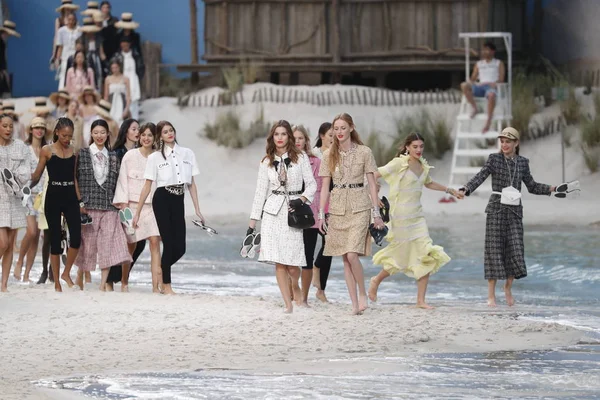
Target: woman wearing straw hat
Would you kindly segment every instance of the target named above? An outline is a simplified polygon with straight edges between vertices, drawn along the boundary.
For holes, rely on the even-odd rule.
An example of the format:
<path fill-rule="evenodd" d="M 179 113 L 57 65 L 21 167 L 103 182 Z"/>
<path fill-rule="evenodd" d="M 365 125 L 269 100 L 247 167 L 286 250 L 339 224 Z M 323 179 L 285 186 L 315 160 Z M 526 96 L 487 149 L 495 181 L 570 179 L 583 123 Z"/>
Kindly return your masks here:
<path fill-rule="evenodd" d="M 3 114 L 7 114 L 11 116 L 13 120 L 13 137 L 25 141 L 27 138 L 27 134 L 24 125 L 19 121 L 21 114 L 15 112 L 15 103 L 8 101 L 4 101 L 1 110 Z"/>
<path fill-rule="evenodd" d="M 91 85 L 84 88 L 82 93 L 79 98 L 80 108 L 80 114 L 83 119 L 84 126 L 83 127 L 83 139 L 81 142 L 81 148 L 88 147 L 91 138 L 90 134 L 91 130 L 91 126 L 94 121 L 99 118 L 96 108 L 100 99 L 100 95 Z"/>
<path fill-rule="evenodd" d="M 76 99 L 72 99 L 69 104 L 67 111 L 64 115 L 72 121 L 74 125 L 73 140 L 72 144 L 76 153 L 82 148 L 83 144 L 83 131 L 84 123 L 83 119 L 80 115 L 79 110 L 79 103 Z"/>
<path fill-rule="evenodd" d="M 0 291 L 6 292 L 8 279 L 13 259 L 14 244 L 18 228 L 26 227 L 26 219 L 25 210 L 21 203 L 22 194 L 21 189 L 31 176 L 30 167 L 30 152 L 24 142 L 13 138 L 13 121 L 11 115 L 4 114 L 0 116 L 0 173 L 3 179 L 0 185 L 0 256 L 2 260 L 2 273 Z"/>
<path fill-rule="evenodd" d="M 111 149 L 115 143 L 118 136 L 119 130 L 119 126 L 111 116 L 111 103 L 105 100 L 100 100 L 99 104 L 95 107 L 97 114 L 99 118 L 104 120 L 108 123 L 109 127 L 109 135 Z"/>
<path fill-rule="evenodd" d="M 113 119 L 119 126 L 123 120 L 129 117 L 130 113 L 131 96 L 130 81 L 128 77 L 123 74 L 123 65 L 121 61 L 118 57 L 114 57 L 110 64 L 111 75 L 108 76 L 105 81 L 104 100 L 110 101 L 111 107 L 110 111 L 111 119 Z"/>
<path fill-rule="evenodd" d="M 51 112 L 51 116 L 56 119 L 60 118 L 66 114 L 71 98 L 68 91 L 64 90 L 60 90 L 60 91 L 52 93 L 49 97 L 50 102 L 55 105 L 55 109 Z"/>
<path fill-rule="evenodd" d="M 100 90 L 103 88 L 103 62 L 106 58 L 102 45 L 101 27 L 97 26 L 92 17 L 84 18 L 84 24 L 80 29 L 84 34 L 81 39 L 83 39 L 84 47 L 87 57 L 88 66 L 93 70 L 95 79 L 94 86 Z"/>
<path fill-rule="evenodd" d="M 57 44 L 58 33 L 59 29 L 67 24 L 67 15 L 75 12 L 79 9 L 79 5 L 73 4 L 72 0 L 63 0 L 61 6 L 56 9 L 59 14 L 55 21 L 55 29 L 53 45 L 52 52 L 53 55 L 52 60 L 52 64 L 56 58 Z"/>
<path fill-rule="evenodd" d="M 130 37 L 131 48 L 137 51 L 140 55 L 142 54 L 140 34 L 134 30 L 139 29 L 139 23 L 133 20 L 133 13 L 127 12 L 121 14 L 121 20 L 115 24 L 115 27 L 120 30 L 116 33 L 120 44 L 121 38 L 126 37 Z"/>
<path fill-rule="evenodd" d="M 58 87 L 59 91 L 65 87 L 66 81 L 67 64 L 69 57 L 74 55 L 76 51 L 76 41 L 83 33 L 77 28 L 77 20 L 75 14 L 73 13 L 67 15 L 66 20 L 68 23 L 60 28 L 57 34 L 57 52 L 55 60 L 55 67 L 60 68 L 58 76 L 59 82 Z"/>
<path fill-rule="evenodd" d="M 9 36 L 20 37 L 20 34 L 16 30 L 16 25 L 13 21 L 6 20 L 0 28 L 0 95 L 0 99 L 4 93 L 11 93 L 11 87 L 10 76 L 8 72 L 7 66 L 6 53 L 6 42 Z"/>
<path fill-rule="evenodd" d="M 29 112 L 33 113 L 35 116 L 45 118 L 47 128 L 52 132 L 46 138 L 46 142 L 51 143 L 53 140 L 52 134 L 56 119 L 50 115 L 52 110 L 47 104 L 47 99 L 44 97 L 35 97 L 34 100 L 34 107 L 30 108 Z"/>
<path fill-rule="evenodd" d="M 26 218 L 27 228 L 26 233 L 21 243 L 18 259 L 15 266 L 14 273 L 15 278 L 21 281 L 21 271 L 26 257 L 26 266 L 23 278 L 23 282 L 29 282 L 29 275 L 35 259 L 38 247 L 40 232 L 38 228 L 38 212 L 34 207 L 34 203 L 41 194 L 44 184 L 43 178 L 35 187 L 31 187 L 31 193 L 25 205 L 26 209 Z M 37 167 L 42 147 L 47 144 L 44 139 L 48 134 L 46 126 L 46 121 L 40 117 L 34 117 L 31 122 L 28 129 L 28 137 L 25 142 L 30 150 L 30 172 L 33 173 Z"/>

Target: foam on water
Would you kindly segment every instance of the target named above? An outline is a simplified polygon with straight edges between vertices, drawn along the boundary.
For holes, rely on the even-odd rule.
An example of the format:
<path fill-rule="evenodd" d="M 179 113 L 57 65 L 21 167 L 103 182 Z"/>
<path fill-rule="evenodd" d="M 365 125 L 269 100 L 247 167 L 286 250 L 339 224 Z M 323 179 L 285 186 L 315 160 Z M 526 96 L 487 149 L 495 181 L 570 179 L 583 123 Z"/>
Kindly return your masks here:
<path fill-rule="evenodd" d="M 167 400 L 210 399 L 401 399 L 415 398 L 442 399 L 553 399 L 564 398 L 593 399 L 600 393 L 600 346 L 580 346 L 562 351 L 544 352 L 510 352 L 450 354 L 398 357 L 360 357 L 320 361 L 311 367 L 336 373 L 281 373 L 269 371 L 257 372 L 238 370 L 206 370 L 188 373 L 155 373 L 76 377 L 62 380 L 48 380 L 35 382 L 41 386 L 74 390 L 99 399 L 163 399 Z"/>

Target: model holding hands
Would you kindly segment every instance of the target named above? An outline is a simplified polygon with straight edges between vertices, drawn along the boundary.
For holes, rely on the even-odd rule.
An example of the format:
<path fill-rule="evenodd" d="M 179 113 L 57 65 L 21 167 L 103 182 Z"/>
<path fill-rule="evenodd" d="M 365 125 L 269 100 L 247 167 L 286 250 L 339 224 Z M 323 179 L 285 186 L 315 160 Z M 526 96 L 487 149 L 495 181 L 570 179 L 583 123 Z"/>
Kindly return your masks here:
<path fill-rule="evenodd" d="M 389 231 L 387 236 L 388 246 L 376 253 L 373 258 L 374 264 L 383 265 L 383 269 L 378 274 L 370 280 L 369 297 L 374 303 L 377 299 L 377 290 L 380 283 L 391 275 L 401 272 L 417 280 L 417 307 L 428 309 L 434 308 L 426 303 L 425 296 L 430 275 L 434 273 L 451 260 L 441 247 L 433 245 L 423 213 L 421 199 L 423 187 L 433 190 L 442 191 L 459 198 L 464 198 L 463 194 L 433 181 L 430 175 L 431 167 L 422 156 L 425 146 L 424 138 L 419 133 L 411 133 L 406 139 L 397 156 L 385 166 L 379 168 L 375 174 L 376 178 L 382 177 L 390 186 L 390 201 L 391 205 Z"/>

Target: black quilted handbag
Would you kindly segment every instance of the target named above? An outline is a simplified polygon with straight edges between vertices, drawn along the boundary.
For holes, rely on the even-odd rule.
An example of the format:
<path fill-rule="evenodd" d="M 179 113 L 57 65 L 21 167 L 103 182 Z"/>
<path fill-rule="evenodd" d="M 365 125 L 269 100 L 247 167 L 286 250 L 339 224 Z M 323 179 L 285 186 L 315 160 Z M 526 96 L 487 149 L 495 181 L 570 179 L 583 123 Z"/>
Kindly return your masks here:
<path fill-rule="evenodd" d="M 288 212 L 288 225 L 293 228 L 300 229 L 306 229 L 310 228 L 315 225 L 315 220 L 314 215 L 309 205 L 303 204 L 299 207 L 297 207 Z"/>

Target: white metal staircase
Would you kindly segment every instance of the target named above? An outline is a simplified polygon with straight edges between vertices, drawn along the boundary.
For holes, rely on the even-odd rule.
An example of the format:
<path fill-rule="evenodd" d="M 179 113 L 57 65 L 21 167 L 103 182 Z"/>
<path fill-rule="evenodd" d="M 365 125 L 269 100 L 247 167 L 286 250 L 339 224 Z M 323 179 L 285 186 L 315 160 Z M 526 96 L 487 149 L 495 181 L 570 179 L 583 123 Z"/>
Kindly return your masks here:
<path fill-rule="evenodd" d="M 473 160 L 487 159 L 490 154 L 498 151 L 498 143 L 497 138 L 503 127 L 503 123 L 509 123 L 512 118 L 511 108 L 512 42 L 512 33 L 496 32 L 488 32 L 484 33 L 461 33 L 459 37 L 465 39 L 466 69 L 466 76 L 470 78 L 470 49 L 469 42 L 471 38 L 503 38 L 508 55 L 507 76 L 507 83 L 497 84 L 496 106 L 494 110 L 491 126 L 485 134 L 481 132 L 487 120 L 487 98 L 474 98 L 477 106 L 477 114 L 471 119 L 472 108 L 463 94 L 456 122 L 456 131 L 449 183 L 449 187 L 457 188 L 463 185 L 481 169 L 481 165 L 473 165 Z M 483 184 L 480 190 L 491 191 L 491 183 Z M 490 139 L 494 140 L 495 145 L 487 146 Z"/>

